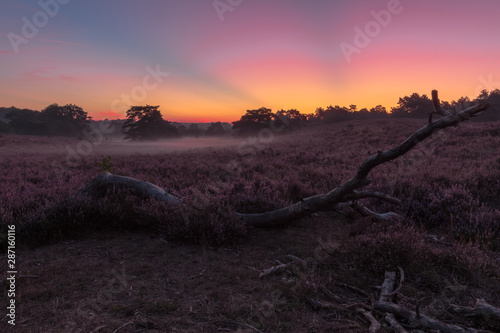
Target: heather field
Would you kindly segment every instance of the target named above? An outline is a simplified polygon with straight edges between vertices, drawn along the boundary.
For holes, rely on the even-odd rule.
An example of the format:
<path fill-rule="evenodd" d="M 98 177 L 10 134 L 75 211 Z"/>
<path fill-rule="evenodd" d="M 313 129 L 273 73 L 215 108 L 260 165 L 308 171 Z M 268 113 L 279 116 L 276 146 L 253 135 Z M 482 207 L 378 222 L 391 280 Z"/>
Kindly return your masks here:
<path fill-rule="evenodd" d="M 400 206 L 370 198 L 362 201 L 375 212 L 394 211 L 403 217 L 389 222 L 375 222 L 348 209 L 314 214 L 285 227 L 269 229 L 247 228 L 235 213 L 256 213 L 283 207 L 315 194 L 325 193 L 352 177 L 366 157 L 396 145 L 425 124 L 422 120 L 390 119 L 375 121 L 362 120 L 312 126 L 286 135 L 269 134 L 251 138 L 195 139 L 134 144 L 119 142 L 85 142 L 69 139 L 3 134 L 0 138 L 0 225 L 4 250 L 7 225 L 16 224 L 19 272 L 18 324 L 12 332 L 177 332 L 310 332 L 314 331 L 365 332 L 370 325 L 354 308 L 345 305 L 370 301 L 388 270 L 404 269 L 406 278 L 396 301 L 443 321 L 495 331 L 499 323 L 461 316 L 448 310 L 450 304 L 469 306 L 477 297 L 500 306 L 499 258 L 500 242 L 500 122 L 473 122 L 440 132 L 400 158 L 373 169 L 368 187 L 403 200 Z M 153 183 L 182 200 L 182 205 L 171 205 L 117 191 L 97 200 L 72 195 L 104 171 Z M 275 265 L 276 260 L 285 261 L 288 254 L 308 260 L 302 265 L 259 280 L 259 272 Z M 327 310 L 313 300 L 325 299 L 338 305 Z M 98 298 L 115 283 L 120 287 L 103 300 Z"/>

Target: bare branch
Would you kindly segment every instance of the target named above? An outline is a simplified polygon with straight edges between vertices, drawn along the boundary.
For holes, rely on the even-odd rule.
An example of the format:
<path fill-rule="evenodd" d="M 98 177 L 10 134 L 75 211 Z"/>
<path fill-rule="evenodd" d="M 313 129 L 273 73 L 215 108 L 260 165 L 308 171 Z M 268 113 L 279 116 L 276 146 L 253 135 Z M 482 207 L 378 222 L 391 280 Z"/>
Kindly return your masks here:
<path fill-rule="evenodd" d="M 378 199 L 394 204 L 398 205 L 403 204 L 401 200 L 390 196 L 380 192 L 374 191 L 353 191 L 353 194 L 346 197 L 346 200 L 350 201 L 351 200 L 355 200 L 367 198 L 374 198 Z"/>
<path fill-rule="evenodd" d="M 382 299 L 382 296 L 388 297 L 391 296 L 398 294 L 400 291 L 404 282 L 405 276 L 404 270 L 399 265 L 398 267 L 400 274 L 400 279 L 398 287 L 392 292 L 391 292 L 381 295 L 380 301 L 384 301 Z"/>
<path fill-rule="evenodd" d="M 413 134 L 399 145 L 391 149 L 379 152 L 375 155 L 370 156 L 362 163 L 355 176 L 331 191 L 325 194 L 312 196 L 304 199 L 290 206 L 263 213 L 251 214 L 238 214 L 247 225 L 259 227 L 271 227 L 288 223 L 294 220 L 318 211 L 330 210 L 339 203 L 346 200 L 346 197 L 353 194 L 355 190 L 369 184 L 368 176 L 371 170 L 379 165 L 395 159 L 403 155 L 437 131 L 448 127 L 455 126 L 487 109 L 489 104 L 480 104 L 473 106 L 454 114 L 446 116 L 435 122 L 428 124 Z"/>
<path fill-rule="evenodd" d="M 371 325 L 369 329 L 369 333 L 376 333 L 381 329 L 381 325 L 376 318 L 374 318 L 372 314 L 364 309 L 360 308 L 356 310 L 361 313 L 370 321 Z"/>
<path fill-rule="evenodd" d="M 408 333 L 408 331 L 400 325 L 392 314 L 387 314 L 385 317 L 385 319 L 389 324 L 394 331 L 394 332 L 399 333 Z"/>
<path fill-rule="evenodd" d="M 465 329 L 459 326 L 445 323 L 421 314 L 418 318 L 416 313 L 412 311 L 390 302 L 379 302 L 374 303 L 374 309 L 385 312 L 391 313 L 403 318 L 411 322 L 415 323 L 421 327 L 427 328 L 433 330 L 439 330 L 444 333 L 451 333 L 474 332 L 479 332 L 476 330 L 471 328 Z"/>
<path fill-rule="evenodd" d="M 278 265 L 272 267 L 265 270 L 260 273 L 259 277 L 261 278 L 278 273 L 284 271 L 293 265 L 300 264 L 304 267 L 306 267 L 308 263 L 304 260 L 295 256 L 291 255 L 287 255 L 286 258 L 292 260 L 292 261 L 286 264 L 279 262 L 278 261 Z"/>
<path fill-rule="evenodd" d="M 386 302 L 391 302 L 391 296 L 388 295 L 393 291 L 396 276 L 396 272 L 392 272 L 386 271 L 385 274 L 384 281 L 381 287 L 381 294 L 379 300 L 379 301 Z"/>
<path fill-rule="evenodd" d="M 338 310 L 341 308 L 340 307 L 328 302 L 320 301 L 316 300 L 312 298 L 307 298 L 308 303 L 312 306 L 314 310 L 326 309 L 329 310 Z"/>
<path fill-rule="evenodd" d="M 500 322 L 500 309 L 493 306 L 489 304 L 483 299 L 477 299 L 476 304 L 474 308 L 470 307 L 464 307 L 456 305 L 450 305 L 452 312 L 463 314 L 467 316 L 476 316 L 486 318 L 492 318 L 496 319 L 496 321 Z"/>
<path fill-rule="evenodd" d="M 391 220 L 400 218 L 401 216 L 396 213 L 392 212 L 389 212 L 380 214 L 373 211 L 362 205 L 358 202 L 351 202 L 349 206 L 359 213 L 361 215 L 365 217 L 367 216 L 371 216 L 378 220 L 379 221 L 391 221 Z"/>

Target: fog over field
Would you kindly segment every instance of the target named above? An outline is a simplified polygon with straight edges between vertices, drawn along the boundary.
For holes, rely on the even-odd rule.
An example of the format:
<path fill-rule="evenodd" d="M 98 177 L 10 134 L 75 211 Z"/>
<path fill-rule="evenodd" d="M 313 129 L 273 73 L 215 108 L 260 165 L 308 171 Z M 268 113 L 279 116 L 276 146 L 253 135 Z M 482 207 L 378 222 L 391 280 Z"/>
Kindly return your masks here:
<path fill-rule="evenodd" d="M 84 153 L 79 155 L 124 155 L 147 154 L 160 154 L 208 148 L 229 148 L 234 149 L 248 141 L 248 139 L 229 137 L 199 137 L 201 138 L 187 137 L 148 141 L 134 141 L 119 139 L 99 140 L 93 141 L 68 138 L 28 137 L 12 135 L 7 143 L 0 137 L 0 153 L 31 153 L 44 154 L 82 152 Z"/>
<path fill-rule="evenodd" d="M 195 149 L 210 148 L 236 148 L 245 140 L 241 138 L 223 137 L 203 137 L 199 138 L 187 137 L 153 141 L 134 142 L 123 140 L 112 140 L 103 142 L 103 144 L 96 146 L 95 151 L 96 154 L 159 154 L 177 151 L 183 151 Z"/>

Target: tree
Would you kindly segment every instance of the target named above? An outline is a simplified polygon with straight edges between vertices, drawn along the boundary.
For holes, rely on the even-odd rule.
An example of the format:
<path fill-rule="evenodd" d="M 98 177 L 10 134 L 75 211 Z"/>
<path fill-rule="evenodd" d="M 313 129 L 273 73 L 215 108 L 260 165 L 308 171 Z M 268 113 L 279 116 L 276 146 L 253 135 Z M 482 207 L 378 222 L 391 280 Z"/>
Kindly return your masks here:
<path fill-rule="evenodd" d="M 314 117 L 319 120 L 324 120 L 325 118 L 325 109 L 321 107 L 320 107 L 315 110 Z"/>
<path fill-rule="evenodd" d="M 285 110 L 282 109 L 276 112 L 276 114 L 280 123 L 284 125 L 286 131 L 290 131 L 299 129 L 305 126 L 305 124 L 307 121 L 307 115 L 303 114 L 299 111 L 295 109 Z"/>
<path fill-rule="evenodd" d="M 406 96 L 400 99 L 399 97 L 398 106 L 391 109 L 391 113 L 393 116 L 404 117 L 414 117 L 419 118 L 428 117 L 428 114 L 433 111 L 433 104 L 431 100 L 425 94 L 421 96 L 417 93 L 414 93 L 410 96 Z"/>
<path fill-rule="evenodd" d="M 385 116 L 387 115 L 387 111 L 386 108 L 380 105 L 378 105 L 375 107 L 370 109 L 370 114 L 378 116 Z"/>
<path fill-rule="evenodd" d="M 44 135 L 67 136 L 79 136 L 84 129 L 88 129 L 89 123 L 91 119 L 85 111 L 80 107 L 73 104 L 69 104 L 62 106 L 54 103 L 48 106 L 40 112 L 27 109 L 20 109 L 13 107 L 9 108 L 12 110 L 4 116 L 10 120 L 10 125 L 13 129 L 15 133 L 30 135 Z"/>
<path fill-rule="evenodd" d="M 220 121 L 216 122 L 212 122 L 207 129 L 206 134 L 208 136 L 221 136 L 225 134 L 226 132 Z"/>
<path fill-rule="evenodd" d="M 482 117 L 481 121 L 495 121 L 500 120 L 500 89 L 496 89 L 489 92 L 489 94 L 487 90 L 483 90 L 475 100 L 476 103 L 487 103 L 491 105 L 491 110 L 483 117 Z"/>
<path fill-rule="evenodd" d="M 202 131 L 197 124 L 191 124 L 187 129 L 186 131 L 186 135 L 189 136 L 198 137 L 202 135 Z"/>
<path fill-rule="evenodd" d="M 1 120 L 0 121 L 0 133 L 11 133 L 12 131 L 12 127 L 8 124 Z"/>
<path fill-rule="evenodd" d="M 330 105 L 326 109 L 324 113 L 324 118 L 327 123 L 335 122 L 340 121 L 344 121 L 350 119 L 351 119 L 352 115 L 348 109 L 344 107 L 341 107 L 337 105 L 334 107 Z M 356 108 L 356 106 L 352 105 L 352 107 Z"/>
<path fill-rule="evenodd" d="M 62 135 L 67 136 L 78 135 L 84 130 L 89 128 L 89 122 L 92 118 L 79 106 L 72 104 L 67 104 L 63 106 L 54 103 L 42 110 L 40 114 L 42 118 L 48 122 L 49 126 L 49 135 Z"/>
<path fill-rule="evenodd" d="M 41 117 L 41 113 L 38 111 L 26 109 L 20 109 L 12 107 L 10 112 L 6 114 L 5 118 L 9 119 L 9 124 L 10 126 L 16 134 L 29 135 L 49 135 L 49 128 L 47 122 Z"/>
<path fill-rule="evenodd" d="M 453 101 L 452 100 L 451 105 L 455 110 L 456 111 L 460 111 L 465 109 L 471 105 L 472 103 L 472 102 L 469 97 L 465 96 L 466 97 L 460 97 L 457 101 Z"/>
<path fill-rule="evenodd" d="M 271 122 L 276 119 L 276 117 L 271 110 L 264 107 L 262 107 L 259 109 L 247 110 L 245 115 L 244 115 L 237 121 L 232 122 L 233 126 L 233 130 L 237 130 L 236 135 L 249 135 L 257 133 L 258 131 L 271 126 Z"/>
<path fill-rule="evenodd" d="M 180 124 L 176 126 L 178 132 L 180 136 L 186 136 L 187 132 L 187 128 L 184 124 Z"/>
<path fill-rule="evenodd" d="M 177 128 L 171 124 L 171 122 L 164 120 L 158 106 L 151 106 L 147 105 L 145 106 L 132 106 L 127 112 L 127 119 L 123 125 L 122 130 L 125 134 L 125 139 L 130 139 L 134 141 L 141 140 L 152 140 L 162 138 L 167 138 L 179 136 Z"/>

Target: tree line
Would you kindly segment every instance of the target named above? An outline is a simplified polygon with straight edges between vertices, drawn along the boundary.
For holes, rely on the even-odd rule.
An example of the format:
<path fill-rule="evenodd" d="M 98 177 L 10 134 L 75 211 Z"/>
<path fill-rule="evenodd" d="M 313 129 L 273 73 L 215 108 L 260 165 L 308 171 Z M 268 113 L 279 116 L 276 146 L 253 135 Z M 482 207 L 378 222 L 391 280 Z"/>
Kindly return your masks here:
<path fill-rule="evenodd" d="M 214 122 L 205 127 L 195 124 L 186 125 L 171 122 L 164 119 L 158 106 L 131 106 L 127 113 L 126 119 L 122 124 L 122 133 L 125 139 L 134 140 L 148 140 L 189 136 L 197 137 L 202 136 L 219 136 L 232 134 L 240 136 L 252 135 L 262 129 L 275 126 L 286 132 L 297 130 L 310 124 L 334 122 L 361 119 L 381 119 L 406 117 L 413 118 L 427 118 L 429 113 L 434 110 L 432 100 L 426 95 L 413 94 L 398 99 L 397 106 L 391 108 L 390 113 L 381 104 L 371 109 L 363 108 L 358 110 L 356 104 L 348 107 L 337 105 L 317 108 L 314 113 L 305 114 L 295 109 L 273 111 L 264 107 L 247 111 L 239 120 L 232 122 L 232 130 L 227 128 L 220 122 Z M 71 104 L 64 105 L 52 104 L 41 111 L 12 107 L 8 108 L 0 108 L 0 132 L 7 132 L 19 134 L 59 136 L 74 136 L 81 137 L 83 131 L 89 129 L 92 119 L 81 107 Z M 493 121 L 500 120 L 500 89 L 489 91 L 483 90 L 474 101 L 467 97 L 462 97 L 455 101 L 448 102 L 442 101 L 443 108 L 454 111 L 461 111 L 476 102 L 489 103 L 492 111 L 480 119 L 484 121 Z"/>

